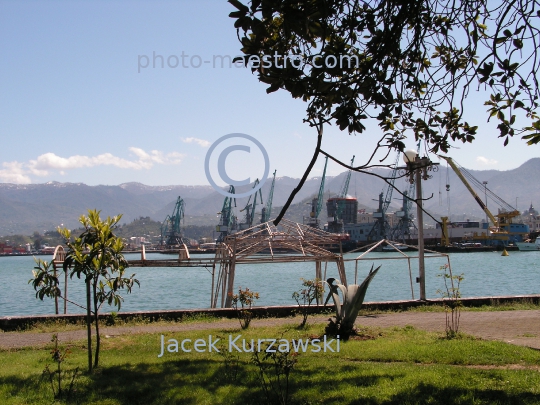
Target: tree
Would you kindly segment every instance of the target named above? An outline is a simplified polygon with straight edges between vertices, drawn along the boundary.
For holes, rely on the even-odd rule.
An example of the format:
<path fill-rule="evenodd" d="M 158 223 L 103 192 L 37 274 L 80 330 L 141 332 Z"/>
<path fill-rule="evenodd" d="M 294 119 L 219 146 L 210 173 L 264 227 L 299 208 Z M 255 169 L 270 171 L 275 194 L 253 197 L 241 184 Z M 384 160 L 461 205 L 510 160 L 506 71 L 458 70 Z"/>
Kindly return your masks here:
<path fill-rule="evenodd" d="M 242 47 L 244 63 L 266 84 L 268 93 L 282 89 L 307 102 L 305 121 L 318 130 L 318 140 L 314 155 L 299 186 L 304 183 L 320 152 L 345 167 L 350 167 L 320 149 L 324 125 L 333 123 L 351 134 L 362 134 L 366 120 L 376 120 L 383 133 L 374 153 L 367 163 L 352 169 L 359 171 L 375 166 L 372 161 L 376 151 L 382 147 L 403 150 L 406 134 L 413 133 L 416 140 L 423 139 L 430 152 L 448 152 L 454 141 L 473 142 L 478 126 L 466 122 L 463 117 L 465 100 L 471 90 L 485 89 L 487 118 L 497 120 L 499 133 L 506 147 L 510 137 L 520 136 L 530 145 L 540 143 L 540 119 L 537 113 L 539 95 L 538 76 L 540 57 L 538 53 L 540 5 L 537 0 L 506 0 L 490 3 L 484 0 L 443 1 L 399 0 L 252 0 L 246 5 L 238 0 L 228 0 L 238 10 L 231 13 Z"/>
<path fill-rule="evenodd" d="M 318 303 L 324 292 L 323 287 L 321 280 L 317 278 L 310 280 L 305 279 L 301 277 L 302 283 L 302 287 L 300 290 L 293 292 L 292 297 L 296 301 L 300 308 L 300 312 L 302 316 L 302 321 L 299 327 L 302 328 L 306 326 L 307 320 L 309 315 L 309 311 L 311 304 L 315 301 Z"/>
<path fill-rule="evenodd" d="M 70 277 L 76 276 L 84 280 L 86 287 L 86 307 L 82 306 L 87 312 L 88 367 L 90 372 L 99 365 L 100 340 L 99 327 L 99 311 L 103 303 L 116 306 L 120 310 L 123 297 L 117 292 L 125 288 L 129 294 L 134 284 L 141 285 L 133 273 L 129 278 L 124 276 L 128 263 L 122 253 L 124 246 L 122 239 L 113 235 L 113 230 L 121 218 L 121 215 L 101 220 L 99 210 L 88 210 L 88 216 L 82 215 L 78 221 L 83 225 L 84 231 L 72 241 L 70 230 L 59 228 L 59 232 L 63 237 L 68 248 L 63 266 L 64 271 L 71 271 Z M 45 296 L 53 297 L 57 296 L 61 297 L 61 291 L 58 287 L 58 278 L 53 275 L 50 264 L 38 258 L 33 277 L 31 281 L 36 291 L 36 296 L 43 300 Z M 96 342 L 93 366 L 91 326 L 93 321 L 95 325 Z"/>
<path fill-rule="evenodd" d="M 38 251 L 40 250 L 42 246 L 42 242 L 43 238 L 39 233 L 40 232 L 35 231 L 32 236 L 34 243 L 34 248 L 37 252 Z"/>

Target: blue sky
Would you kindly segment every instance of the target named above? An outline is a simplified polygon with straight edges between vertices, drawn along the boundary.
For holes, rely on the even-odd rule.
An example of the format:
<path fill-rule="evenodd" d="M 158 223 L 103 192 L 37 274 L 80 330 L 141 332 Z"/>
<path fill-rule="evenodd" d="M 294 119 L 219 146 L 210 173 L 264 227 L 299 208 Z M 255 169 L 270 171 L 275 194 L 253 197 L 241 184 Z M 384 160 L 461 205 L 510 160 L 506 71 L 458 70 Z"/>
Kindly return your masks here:
<path fill-rule="evenodd" d="M 133 181 L 154 185 L 205 185 L 204 160 L 210 144 L 222 136 L 231 133 L 246 133 L 258 139 L 268 152 L 272 172 L 277 169 L 277 176 L 300 177 L 311 158 L 315 142 L 315 131 L 302 122 L 305 115 L 305 104 L 282 91 L 267 95 L 263 84 L 245 68 L 205 65 L 217 55 L 238 55 L 240 47 L 229 14 L 234 8 L 224 1 L 0 1 L 0 135 L 2 142 L 0 153 L 0 182 L 17 183 L 41 183 L 52 181 L 113 185 Z M 467 106 L 468 119 L 481 128 L 474 144 L 459 145 L 450 155 L 463 166 L 472 169 L 511 169 L 538 155 L 538 146 L 529 146 L 516 138 L 505 148 L 497 137 L 495 125 L 487 124 L 483 98 L 473 95 Z M 351 136 L 332 127 L 326 127 L 323 148 L 346 161 L 356 154 L 356 163 L 365 162 L 381 134 L 376 125 L 369 125 L 365 134 Z M 234 179 L 260 177 L 264 167 L 259 153 L 232 152 L 226 162 L 227 172 Z M 344 170 L 330 163 L 329 174 L 334 176 Z M 311 175 L 320 175 L 324 163 L 320 161 Z"/>

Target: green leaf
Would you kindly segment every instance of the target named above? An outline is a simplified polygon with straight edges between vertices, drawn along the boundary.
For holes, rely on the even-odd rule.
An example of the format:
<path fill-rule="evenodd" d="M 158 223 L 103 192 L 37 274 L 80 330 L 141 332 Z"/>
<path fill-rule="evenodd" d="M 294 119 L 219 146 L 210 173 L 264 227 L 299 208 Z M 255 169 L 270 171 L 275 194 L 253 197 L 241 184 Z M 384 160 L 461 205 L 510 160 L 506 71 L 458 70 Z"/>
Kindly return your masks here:
<path fill-rule="evenodd" d="M 227 1 L 239 10 L 245 13 L 249 12 L 249 8 L 237 0 L 229 0 Z"/>

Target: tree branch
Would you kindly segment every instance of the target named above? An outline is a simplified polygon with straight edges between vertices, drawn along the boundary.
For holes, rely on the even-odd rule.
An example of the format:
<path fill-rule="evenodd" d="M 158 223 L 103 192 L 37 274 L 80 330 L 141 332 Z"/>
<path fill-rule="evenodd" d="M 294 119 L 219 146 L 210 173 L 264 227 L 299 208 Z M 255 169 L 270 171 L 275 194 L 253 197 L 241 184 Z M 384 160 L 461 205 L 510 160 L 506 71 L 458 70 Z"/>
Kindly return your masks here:
<path fill-rule="evenodd" d="M 323 129 L 323 123 L 317 126 L 318 134 L 317 141 L 317 145 L 315 149 L 313 157 L 298 185 L 291 193 L 288 199 L 279 214 L 273 222 L 275 226 L 277 226 L 285 214 L 292 202 L 297 193 L 300 191 L 304 184 L 313 167 L 317 160 L 319 154 L 322 141 Z"/>

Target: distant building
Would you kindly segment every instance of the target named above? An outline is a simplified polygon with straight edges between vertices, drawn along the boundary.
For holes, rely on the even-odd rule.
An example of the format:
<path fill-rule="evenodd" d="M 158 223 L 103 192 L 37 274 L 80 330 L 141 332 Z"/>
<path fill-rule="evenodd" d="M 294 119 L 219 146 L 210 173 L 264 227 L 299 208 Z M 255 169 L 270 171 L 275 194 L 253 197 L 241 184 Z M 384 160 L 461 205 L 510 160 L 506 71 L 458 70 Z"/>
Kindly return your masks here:
<path fill-rule="evenodd" d="M 130 240 L 129 247 L 134 247 L 138 248 L 142 246 L 143 245 L 147 245 L 151 244 L 150 242 L 146 241 L 145 237 L 130 237 Z"/>
<path fill-rule="evenodd" d="M 529 208 L 529 209 L 524 211 L 521 216 L 524 224 L 528 225 L 530 230 L 530 232 L 540 232 L 540 215 L 537 210 L 535 210 L 532 204 L 532 202 Z"/>
<path fill-rule="evenodd" d="M 4 243 L 0 243 L 0 254 L 12 254 L 13 252 L 13 250 L 12 246 L 7 245 Z"/>
<path fill-rule="evenodd" d="M 351 240 L 358 242 L 365 242 L 369 241 L 368 235 L 375 225 L 376 221 L 375 217 L 373 212 L 367 212 L 363 209 L 358 211 L 356 223 L 346 223 L 344 226 L 344 232 L 350 235 Z M 394 228 L 397 224 L 399 222 L 399 218 L 393 213 L 386 213 L 386 220 L 390 228 Z"/>

